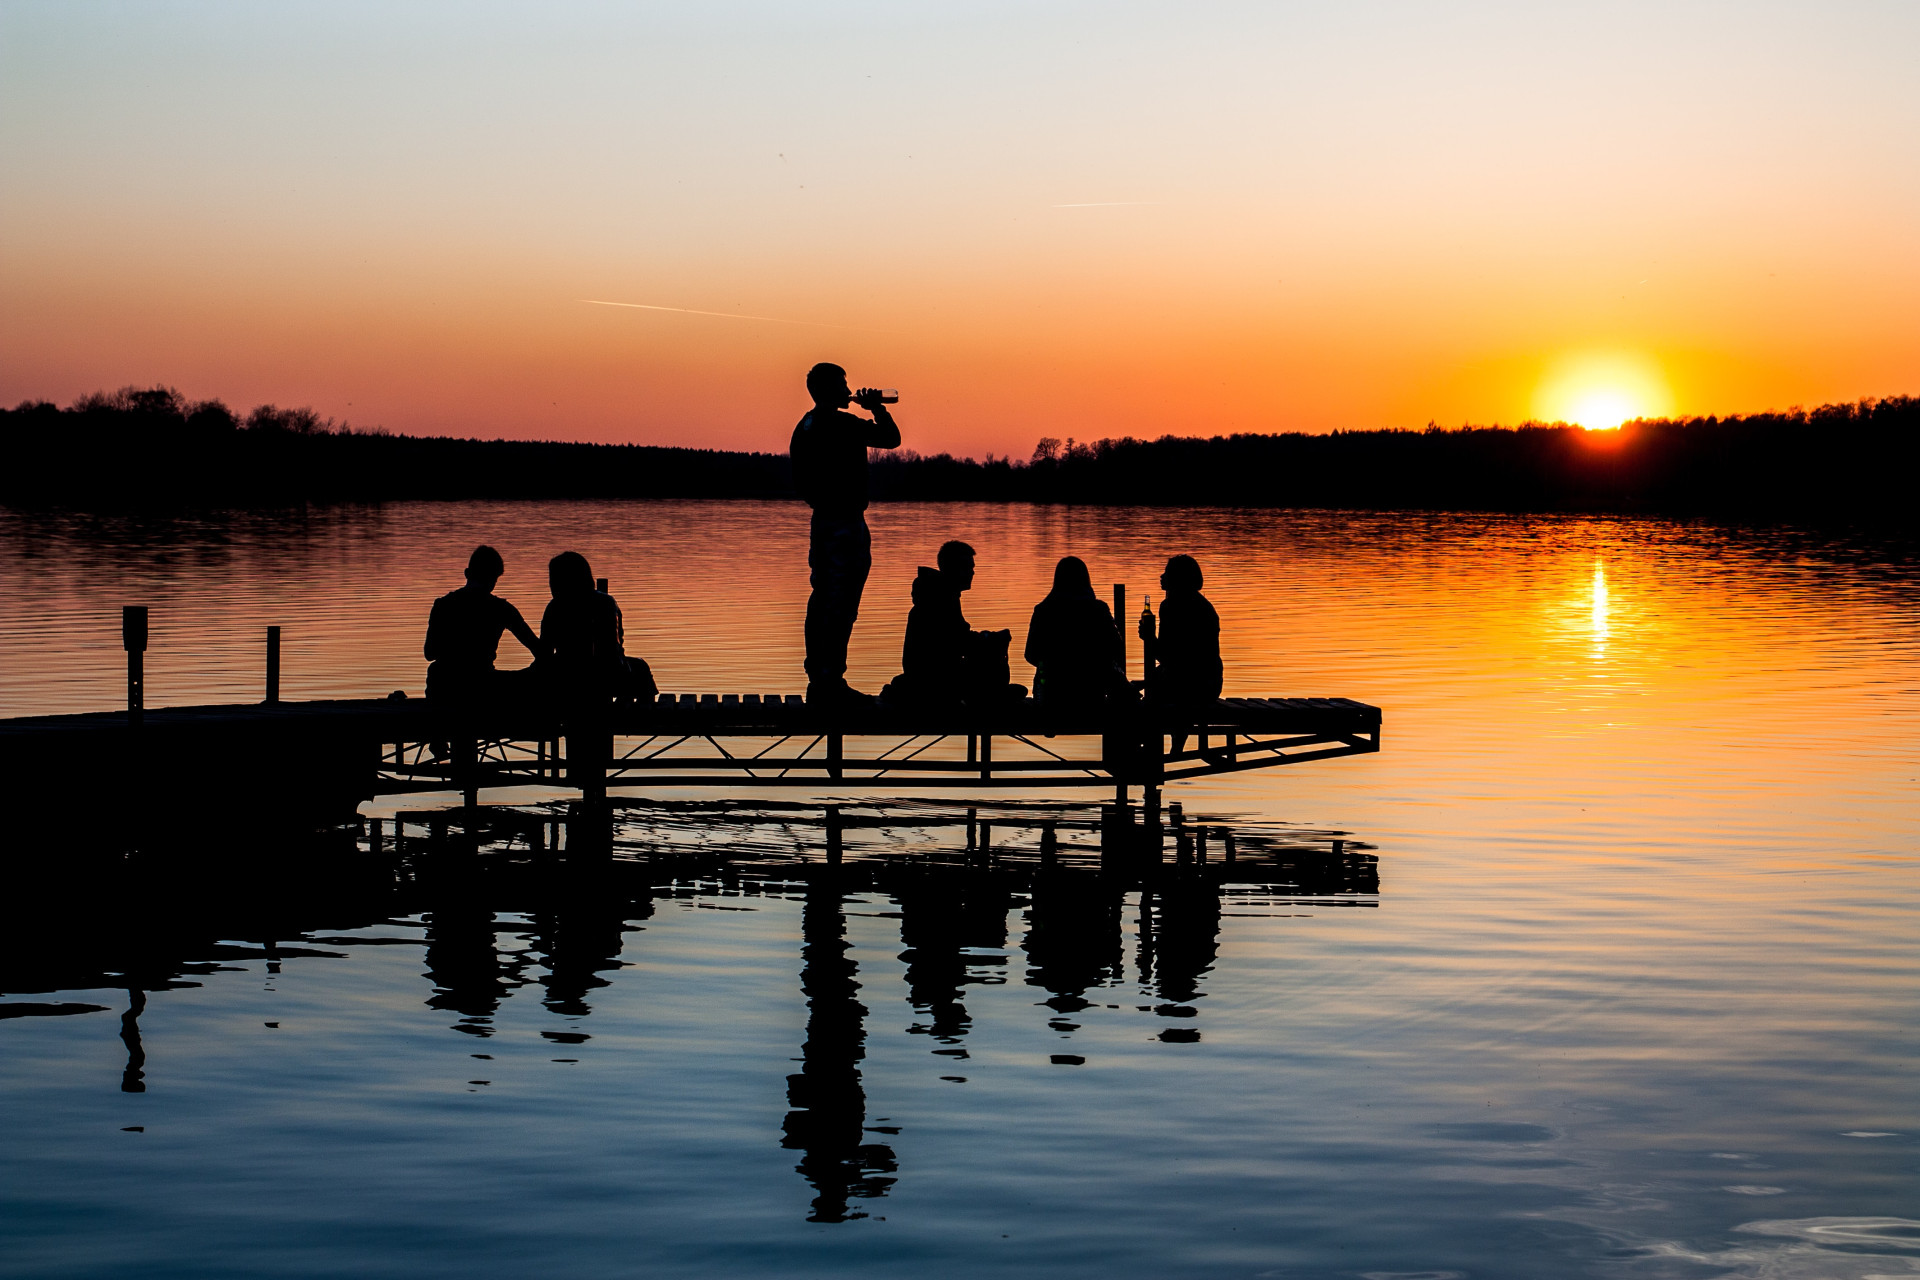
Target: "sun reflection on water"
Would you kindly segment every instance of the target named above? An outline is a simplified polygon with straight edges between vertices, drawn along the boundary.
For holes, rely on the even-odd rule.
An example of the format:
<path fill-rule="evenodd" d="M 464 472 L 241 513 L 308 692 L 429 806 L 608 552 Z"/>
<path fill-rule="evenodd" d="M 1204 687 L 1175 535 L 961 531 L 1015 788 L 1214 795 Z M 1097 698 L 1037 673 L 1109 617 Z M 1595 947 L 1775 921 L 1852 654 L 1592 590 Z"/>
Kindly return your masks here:
<path fill-rule="evenodd" d="M 1596 558 L 1593 569 L 1592 578 L 1590 618 L 1594 657 L 1604 659 L 1610 634 L 1609 614 L 1610 610 L 1609 594 L 1603 559 Z"/>

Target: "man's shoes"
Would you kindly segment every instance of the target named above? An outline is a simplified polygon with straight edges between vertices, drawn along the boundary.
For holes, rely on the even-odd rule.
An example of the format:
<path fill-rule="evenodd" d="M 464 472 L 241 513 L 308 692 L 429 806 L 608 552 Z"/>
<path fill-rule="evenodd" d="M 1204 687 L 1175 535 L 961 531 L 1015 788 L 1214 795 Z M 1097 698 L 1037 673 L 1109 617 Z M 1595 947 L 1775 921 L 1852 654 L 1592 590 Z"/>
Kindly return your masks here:
<path fill-rule="evenodd" d="M 877 707 L 878 699 L 873 695 L 865 694 L 854 689 L 843 680 L 826 682 L 811 682 L 807 688 L 806 700 L 809 706 L 841 710 Z"/>

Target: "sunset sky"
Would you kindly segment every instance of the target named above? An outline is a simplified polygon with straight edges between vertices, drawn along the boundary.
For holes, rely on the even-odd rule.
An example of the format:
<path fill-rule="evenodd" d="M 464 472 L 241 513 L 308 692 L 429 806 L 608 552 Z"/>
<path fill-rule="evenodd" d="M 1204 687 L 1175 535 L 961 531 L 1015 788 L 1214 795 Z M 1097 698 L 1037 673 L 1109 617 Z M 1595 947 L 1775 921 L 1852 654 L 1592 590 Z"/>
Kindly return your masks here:
<path fill-rule="evenodd" d="M 1075 3 L 875 4 L 39 4 L 0 6 L 0 396 L 7 403 L 156 381 L 244 408 L 266 400 L 402 431 L 784 449 L 810 362 L 837 359 L 860 381 L 898 387 L 910 447 L 1027 455 L 1037 437 L 1408 426 L 1665 412 L 1733 412 L 1920 391 L 1920 6 L 1912 3 Z"/>

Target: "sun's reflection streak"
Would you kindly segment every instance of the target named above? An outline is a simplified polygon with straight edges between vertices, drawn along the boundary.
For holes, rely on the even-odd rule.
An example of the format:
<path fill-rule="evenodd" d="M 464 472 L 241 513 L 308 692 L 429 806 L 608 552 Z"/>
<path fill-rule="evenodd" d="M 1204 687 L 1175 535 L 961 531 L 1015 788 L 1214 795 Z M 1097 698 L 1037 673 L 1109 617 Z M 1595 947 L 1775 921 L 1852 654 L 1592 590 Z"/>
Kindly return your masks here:
<path fill-rule="evenodd" d="M 1590 623 L 1594 656 L 1596 660 L 1603 659 L 1607 656 L 1607 645 L 1611 635 L 1610 616 L 1610 600 L 1603 559 L 1597 557 L 1594 564 L 1592 577 Z"/>

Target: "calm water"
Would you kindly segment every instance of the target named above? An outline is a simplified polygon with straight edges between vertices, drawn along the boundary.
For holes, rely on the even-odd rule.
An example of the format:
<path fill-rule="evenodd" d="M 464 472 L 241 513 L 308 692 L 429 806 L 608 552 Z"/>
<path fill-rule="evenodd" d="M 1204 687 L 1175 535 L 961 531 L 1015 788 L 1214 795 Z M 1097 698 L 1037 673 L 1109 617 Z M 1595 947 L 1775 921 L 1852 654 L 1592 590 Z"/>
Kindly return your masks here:
<path fill-rule="evenodd" d="M 912 568 L 955 534 L 980 548 L 973 625 L 1023 627 L 1057 556 L 1073 551 L 1138 600 L 1172 550 L 1197 554 L 1224 622 L 1229 693 L 1350 695 L 1386 709 L 1383 753 L 1183 786 L 1168 796 L 1292 868 L 1107 898 L 1089 873 L 1065 887 L 951 866 L 923 882 L 876 873 L 812 891 L 794 860 L 817 856 L 819 809 L 690 808 L 668 795 L 623 812 L 615 864 L 594 874 L 530 854 L 526 830 L 495 832 L 463 860 L 411 831 L 400 861 L 348 844 L 323 857 L 259 848 L 260 880 L 106 886 L 51 904 L 13 895 L 0 1025 L 0 1273 L 41 1276 L 1153 1275 L 1327 1277 L 1867 1277 L 1920 1275 L 1920 563 L 1868 548 L 1651 521 L 1070 510 L 961 505 L 877 509 L 876 561 L 851 676 L 869 690 L 895 672 Z M 0 715 L 112 707 L 120 696 L 119 605 L 153 606 L 152 703 L 258 698 L 263 627 L 284 625 L 289 697 L 418 692 L 424 612 L 482 537 L 507 556 L 503 592 L 537 615 L 546 556 L 581 549 L 624 604 L 632 643 L 671 691 L 798 691 L 805 513 L 785 504 L 423 504 L 359 512 L 151 523 L 0 515 Z M 957 802 L 863 808 L 853 858 L 963 850 Z M 695 851 L 684 875 L 648 880 L 632 857 L 667 846 Z M 1012 808 L 994 839 L 1020 859 L 1033 811 Z"/>

